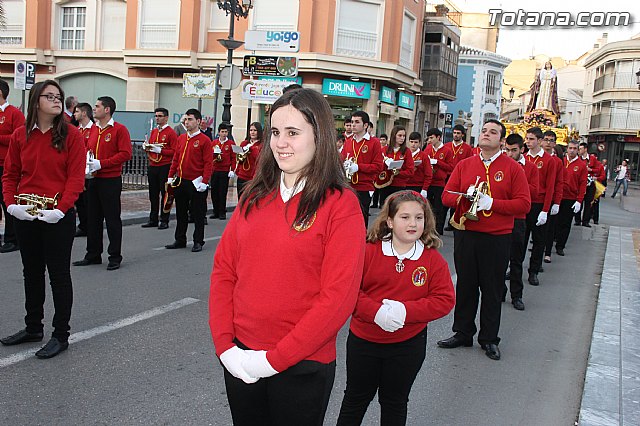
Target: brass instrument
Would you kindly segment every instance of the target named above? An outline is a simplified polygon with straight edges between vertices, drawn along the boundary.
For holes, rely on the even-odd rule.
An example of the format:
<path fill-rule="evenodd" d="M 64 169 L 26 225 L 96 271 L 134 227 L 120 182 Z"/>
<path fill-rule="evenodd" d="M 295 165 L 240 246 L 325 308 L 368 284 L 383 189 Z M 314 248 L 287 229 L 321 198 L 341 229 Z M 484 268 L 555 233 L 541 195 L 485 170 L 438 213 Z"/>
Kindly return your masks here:
<path fill-rule="evenodd" d="M 354 164 L 353 157 L 350 158 L 348 153 L 347 156 L 343 163 L 343 166 L 347 180 L 349 180 L 350 181 L 353 175 L 350 171 L 351 166 Z"/>
<path fill-rule="evenodd" d="M 478 214 L 478 203 L 480 199 L 480 194 L 488 194 L 488 187 L 487 182 L 482 182 L 478 184 L 479 178 L 478 176 L 477 178 L 473 195 L 469 197 L 471 204 L 470 208 L 468 210 L 464 215 L 468 220 L 475 221 L 479 221 Z"/>
<path fill-rule="evenodd" d="M 214 156 L 214 161 L 217 162 L 221 162 L 222 160 L 222 152 L 219 146 L 216 145 L 213 150 Z"/>
<path fill-rule="evenodd" d="M 20 205 L 29 205 L 32 207 L 26 210 L 26 212 L 33 216 L 38 216 L 38 210 L 52 210 L 57 207 L 59 198 L 59 194 L 57 194 L 53 197 L 49 197 L 41 196 L 34 194 L 27 194 L 23 193 L 14 196 L 16 203 Z"/>
<path fill-rule="evenodd" d="M 245 162 L 247 158 L 249 153 L 249 149 L 246 148 L 248 147 L 243 147 L 243 153 L 240 153 L 236 154 L 236 161 L 237 163 L 241 163 Z"/>

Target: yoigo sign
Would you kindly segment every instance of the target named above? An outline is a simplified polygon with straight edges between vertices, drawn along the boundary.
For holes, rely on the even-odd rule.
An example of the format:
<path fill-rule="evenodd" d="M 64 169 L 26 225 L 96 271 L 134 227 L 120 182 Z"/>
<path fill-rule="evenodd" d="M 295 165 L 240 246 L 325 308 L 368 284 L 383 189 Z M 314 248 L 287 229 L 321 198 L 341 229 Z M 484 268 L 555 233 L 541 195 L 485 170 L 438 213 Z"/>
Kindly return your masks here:
<path fill-rule="evenodd" d="M 293 31 L 245 31 L 245 42 L 244 49 L 251 51 L 258 51 L 265 50 L 270 51 L 293 52 L 299 52 L 299 47 L 300 33 Z"/>
<path fill-rule="evenodd" d="M 331 96 L 346 97 L 364 99 L 369 99 L 371 87 L 369 83 L 356 82 L 344 80 L 323 79 L 322 93 Z"/>

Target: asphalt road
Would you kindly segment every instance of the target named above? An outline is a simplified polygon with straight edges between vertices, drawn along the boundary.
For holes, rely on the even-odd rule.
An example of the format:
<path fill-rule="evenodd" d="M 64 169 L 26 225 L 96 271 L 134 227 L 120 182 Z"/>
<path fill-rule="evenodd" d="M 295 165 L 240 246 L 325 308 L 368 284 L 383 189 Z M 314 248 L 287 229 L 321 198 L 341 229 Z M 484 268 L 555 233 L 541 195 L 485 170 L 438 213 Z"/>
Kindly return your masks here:
<path fill-rule="evenodd" d="M 0 347 L 0 424 L 192 424 L 230 425 L 231 421 L 225 397 L 221 366 L 215 358 L 207 323 L 208 280 L 215 248 L 225 222 L 210 219 L 206 231 L 207 242 L 202 253 L 163 250 L 164 244 L 172 242 L 175 223 L 166 231 L 129 226 L 124 229 L 124 261 L 120 270 L 109 272 L 103 266 L 73 267 L 74 299 L 72 324 L 73 342 L 68 351 L 51 360 L 39 360 L 32 356 L 40 344 Z M 503 304 L 501 335 L 502 361 L 490 361 L 476 343 L 473 348 L 446 350 L 437 348 L 434 342 L 451 334 L 452 315 L 430 324 L 426 360 L 414 386 L 409 407 L 409 425 L 573 425 L 579 409 L 605 247 L 607 223 L 619 225 L 638 223 L 638 216 L 621 210 L 615 203 L 603 203 L 600 226 L 590 228 L 574 227 L 564 258 L 555 256 L 542 275 L 540 287 L 525 286 L 525 312 L 515 311 L 509 303 Z M 20 253 L 0 254 L 0 335 L 8 335 L 23 327 L 23 297 Z M 344 358 L 346 326 L 338 339 L 338 372 L 325 424 L 335 424 L 345 382 Z M 378 424 L 379 406 L 374 400 L 364 424 Z M 452 266 L 452 235 L 447 235 L 442 252 Z M 52 309 L 48 290 L 44 333 L 50 333 Z M 81 259 L 84 253 L 85 239 L 76 239 L 73 260 Z"/>

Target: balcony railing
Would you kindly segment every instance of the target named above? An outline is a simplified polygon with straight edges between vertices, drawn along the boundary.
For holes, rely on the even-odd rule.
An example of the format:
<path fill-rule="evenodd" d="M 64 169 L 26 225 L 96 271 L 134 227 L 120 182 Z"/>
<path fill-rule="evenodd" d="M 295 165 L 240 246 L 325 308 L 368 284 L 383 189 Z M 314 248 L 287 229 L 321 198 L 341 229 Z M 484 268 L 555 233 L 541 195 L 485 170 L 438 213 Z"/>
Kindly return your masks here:
<path fill-rule="evenodd" d="M 173 24 L 141 24 L 139 48 L 156 49 L 173 49 L 177 48 L 177 26 Z"/>
<path fill-rule="evenodd" d="M 23 34 L 24 32 L 23 25 L 17 24 L 7 24 L 0 33 L 0 45 L 8 47 L 9 46 L 21 47 L 23 44 Z"/>
<path fill-rule="evenodd" d="M 594 92 L 616 88 L 635 88 L 636 85 L 635 80 L 635 74 L 632 72 L 620 72 L 616 73 L 612 73 L 603 75 L 595 79 L 593 88 Z"/>
<path fill-rule="evenodd" d="M 336 54 L 355 57 L 370 58 L 375 58 L 377 55 L 377 43 L 378 35 L 374 32 L 366 32 L 342 28 L 338 28 L 337 36 Z"/>
<path fill-rule="evenodd" d="M 616 111 L 597 114 L 593 114 L 590 118 L 590 129 L 595 129 L 599 128 L 604 129 L 616 129 L 637 130 L 640 126 L 640 111 L 632 110 L 616 110 Z"/>

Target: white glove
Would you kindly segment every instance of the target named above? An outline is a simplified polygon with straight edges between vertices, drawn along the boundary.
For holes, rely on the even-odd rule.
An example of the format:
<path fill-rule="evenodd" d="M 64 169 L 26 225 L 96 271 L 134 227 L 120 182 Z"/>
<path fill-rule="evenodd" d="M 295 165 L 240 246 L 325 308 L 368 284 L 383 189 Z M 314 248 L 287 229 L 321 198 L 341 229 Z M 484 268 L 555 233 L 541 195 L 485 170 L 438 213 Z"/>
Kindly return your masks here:
<path fill-rule="evenodd" d="M 577 201 L 572 205 L 572 207 L 573 213 L 576 214 L 581 210 L 581 203 Z"/>
<path fill-rule="evenodd" d="M 163 147 L 159 146 L 152 145 L 150 149 L 151 152 L 159 154 L 161 153 L 162 148 Z"/>
<path fill-rule="evenodd" d="M 89 163 L 90 172 L 92 173 L 96 172 L 102 168 L 101 165 L 100 160 L 96 159 L 94 159 L 89 162 Z"/>
<path fill-rule="evenodd" d="M 209 185 L 206 184 L 201 182 L 202 183 L 194 184 L 197 192 L 204 192 L 208 190 Z"/>
<path fill-rule="evenodd" d="M 478 210 L 481 211 L 487 211 L 491 210 L 493 202 L 493 198 L 488 195 L 481 192 L 480 191 L 478 202 Z"/>
<path fill-rule="evenodd" d="M 192 181 L 195 187 L 197 188 L 198 184 L 199 184 L 203 182 L 203 178 L 204 177 L 200 176 L 198 177 Z"/>
<path fill-rule="evenodd" d="M 427 191 L 423 189 L 420 193 L 423 198 L 427 199 L 428 195 L 428 192 Z"/>
<path fill-rule="evenodd" d="M 385 331 L 390 332 L 394 332 L 401 328 L 404 326 L 394 319 L 390 305 L 383 304 L 379 309 L 375 316 L 374 321 L 377 325 Z"/>
<path fill-rule="evenodd" d="M 38 214 L 37 219 L 43 221 L 47 223 L 53 224 L 64 218 L 65 214 L 61 210 L 57 209 L 51 210 L 38 210 Z"/>
<path fill-rule="evenodd" d="M 167 183 L 168 185 L 172 185 L 174 182 L 176 178 L 174 176 L 173 178 L 171 177 L 167 179 Z"/>
<path fill-rule="evenodd" d="M 267 352 L 262 350 L 260 351 L 247 350 L 248 358 L 243 360 L 242 366 L 249 375 L 253 377 L 264 378 L 270 377 L 279 373 L 270 364 L 266 357 Z"/>
<path fill-rule="evenodd" d="M 467 190 L 466 193 L 468 197 L 473 197 L 476 189 L 475 185 L 470 185 Z"/>
<path fill-rule="evenodd" d="M 236 346 L 232 347 L 220 355 L 221 362 L 230 374 L 248 384 L 254 383 L 258 381 L 258 378 L 251 377 L 246 371 L 243 366 L 243 361 L 248 360 L 249 356 L 245 351 Z"/>
<path fill-rule="evenodd" d="M 393 300 L 387 299 L 383 299 L 383 305 L 390 306 L 391 310 L 389 315 L 390 315 L 394 322 L 401 324 L 401 327 L 404 326 L 406 318 L 406 309 L 405 305 L 401 302 Z"/>
<path fill-rule="evenodd" d="M 36 216 L 33 216 L 29 213 L 27 213 L 28 208 L 29 209 L 33 207 L 29 205 L 22 205 L 12 204 L 7 207 L 7 212 L 13 216 L 17 219 L 21 220 L 32 221 L 36 219 Z"/>
<path fill-rule="evenodd" d="M 384 163 L 387 167 L 388 168 L 392 161 L 392 159 L 388 158 L 385 161 L 384 159 Z"/>
<path fill-rule="evenodd" d="M 228 176 L 229 178 L 233 178 L 237 176 L 236 175 L 234 171 L 229 171 Z"/>
<path fill-rule="evenodd" d="M 550 211 L 550 215 L 553 215 L 551 216 L 558 214 L 560 205 L 556 204 L 553 204 L 551 207 Z"/>
<path fill-rule="evenodd" d="M 359 168 L 358 169 L 358 165 L 354 163 L 349 168 L 349 172 L 352 174 L 357 172 Z"/>
<path fill-rule="evenodd" d="M 547 223 L 547 212 L 542 211 L 539 215 L 536 224 L 536 226 L 541 226 Z"/>
<path fill-rule="evenodd" d="M 438 160 L 436 159 L 430 159 L 430 163 L 432 166 L 437 164 Z"/>

